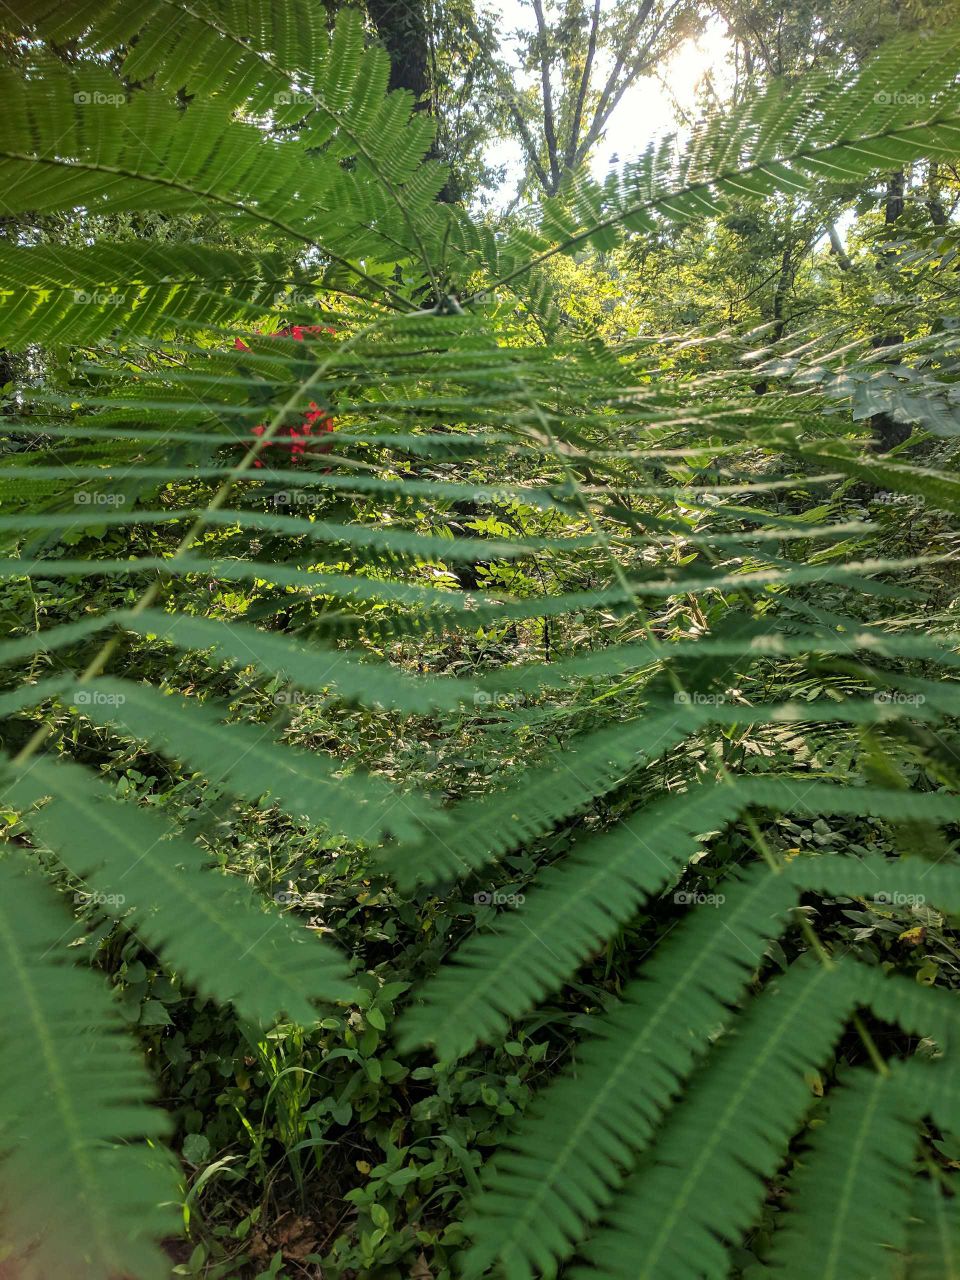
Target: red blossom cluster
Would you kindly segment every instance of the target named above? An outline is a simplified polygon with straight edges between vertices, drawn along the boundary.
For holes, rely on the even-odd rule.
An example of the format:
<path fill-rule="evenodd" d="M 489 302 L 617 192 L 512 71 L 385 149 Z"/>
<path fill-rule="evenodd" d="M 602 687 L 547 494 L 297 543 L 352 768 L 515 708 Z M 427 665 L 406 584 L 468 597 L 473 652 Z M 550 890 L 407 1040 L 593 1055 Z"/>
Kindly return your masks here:
<path fill-rule="evenodd" d="M 330 452 L 331 444 L 318 444 L 313 433 L 331 433 L 334 429 L 333 418 L 312 400 L 300 425 L 281 428 L 279 434 L 267 443 L 263 450 L 275 447 L 289 450 L 290 465 L 297 465 L 308 456 L 308 447 L 313 454 Z M 323 332 L 334 333 L 334 329 L 327 326 L 307 326 L 296 325 L 285 327 L 270 337 L 291 337 L 298 341 L 303 341 L 305 336 L 318 334 Z M 250 351 L 250 347 L 240 338 L 235 338 L 234 349 Z M 250 429 L 253 435 L 262 436 L 266 429 L 265 425 L 261 424 Z M 262 468 L 265 464 L 258 455 L 253 464 L 255 468 Z"/>

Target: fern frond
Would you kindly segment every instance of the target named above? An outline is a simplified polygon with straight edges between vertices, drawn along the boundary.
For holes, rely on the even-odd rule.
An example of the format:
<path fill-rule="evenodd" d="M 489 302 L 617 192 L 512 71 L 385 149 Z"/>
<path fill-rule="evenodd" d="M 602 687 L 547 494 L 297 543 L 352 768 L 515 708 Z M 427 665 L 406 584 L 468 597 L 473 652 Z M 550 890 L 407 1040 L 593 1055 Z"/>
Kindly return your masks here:
<path fill-rule="evenodd" d="M 881 969 L 865 971 L 862 980 L 862 1003 L 878 1017 L 902 1028 L 915 1036 L 932 1038 L 952 1061 L 960 1050 L 960 1014 L 953 1000 L 940 989 L 927 988 L 899 974 L 885 975 Z M 944 1073 L 938 1071 L 935 1076 L 926 1075 L 926 1088 L 932 1088 L 936 1081 L 946 1079 Z"/>
<path fill-rule="evenodd" d="M 681 639 L 668 644 L 654 639 L 612 645 L 603 650 L 538 666 L 533 669 L 508 668 L 491 676 L 481 676 L 478 681 L 480 688 L 529 692 L 550 688 L 562 688 L 578 679 L 598 678 L 621 674 L 657 661 L 683 660 L 687 656 L 726 657 L 737 659 L 736 670 L 755 660 L 784 658 L 812 654 L 847 656 L 858 654 L 863 658 L 915 658 L 932 660 L 951 667 L 960 666 L 960 655 L 953 646 L 960 645 L 960 635 L 955 634 L 933 637 L 865 630 L 854 623 L 845 634 L 800 633 L 793 635 L 768 628 L 746 629 L 729 638 L 709 635 L 690 641 Z"/>
<path fill-rule="evenodd" d="M 574 1068 L 537 1094 L 518 1130 L 510 1136 L 484 1174 L 482 1194 L 473 1201 L 469 1225 L 474 1241 L 467 1265 L 478 1273 L 496 1258 L 510 1280 L 550 1273 L 556 1260 L 567 1256 L 609 1201 L 693 1067 L 730 1016 L 729 1009 L 760 962 L 769 941 L 780 933 L 795 895 L 787 880 L 760 866 L 723 882 L 723 901 L 707 929 L 699 911 L 683 922 L 659 947 L 610 1012 L 593 1020 Z"/>
<path fill-rule="evenodd" d="M 270 1023 L 281 1011 L 308 1024 L 315 1016 L 311 1000 L 349 998 L 344 963 L 332 948 L 275 913 L 265 914 L 255 896 L 244 886 L 203 865 L 201 849 L 177 835 L 174 829 L 154 812 L 114 800 L 107 787 L 79 765 L 40 758 L 9 781 L 8 794 L 23 811 L 23 823 L 46 843 L 70 872 L 85 882 L 108 909 L 120 916 L 204 994 L 234 1005 L 252 1019 Z"/>
<path fill-rule="evenodd" d="M 957 1211 L 956 1188 L 951 1195 L 947 1194 L 940 1182 L 930 1178 L 918 1179 L 913 1182 L 913 1195 L 907 1241 L 905 1267 L 896 1280 L 960 1280 L 960 1216 Z M 955 1175 L 950 1181 L 956 1183 Z"/>
<path fill-rule="evenodd" d="M 169 332 L 172 327 L 203 329 L 233 325 L 248 329 L 263 323 L 294 269 L 279 255 L 249 255 L 200 245 L 178 244 L 174 266 L 167 251 L 148 244 L 101 243 L 83 248 L 0 245 L 0 277 L 5 283 L 0 295 L 0 339 L 9 350 L 19 350 L 37 343 L 77 343 L 90 344 L 116 333 L 130 336 Z"/>
<path fill-rule="evenodd" d="M 936 709 L 857 700 L 823 703 L 782 703 L 756 707 L 695 702 L 686 694 L 670 705 L 653 704 L 643 717 L 572 739 L 545 764 L 526 767 L 516 783 L 499 792 L 464 801 L 443 812 L 452 830 L 458 831 L 455 848 L 428 838 L 389 853 L 384 863 L 401 886 L 452 880 L 477 871 L 523 843 L 544 836 L 558 824 L 622 782 L 632 770 L 659 759 L 692 734 L 712 724 L 808 724 L 829 721 L 868 725 L 893 722 L 905 711 L 919 719 L 936 718 Z M 868 788 L 851 789 L 786 777 L 738 778 L 736 786 L 742 808 L 750 804 L 809 815 L 842 814 L 948 822 L 960 818 L 960 799 L 944 793 L 914 793 Z"/>
<path fill-rule="evenodd" d="M 212 527 L 265 530 L 322 543 L 358 548 L 372 558 L 382 557 L 387 562 L 402 558 L 411 558 L 423 563 L 447 560 L 461 562 L 522 559 L 544 552 L 575 555 L 597 547 L 599 543 L 595 537 L 544 538 L 529 537 L 512 541 L 496 538 L 470 538 L 422 534 L 373 526 L 333 524 L 316 518 L 310 520 L 274 512 L 231 509 L 204 514 L 204 522 Z M 172 510 L 101 511 L 94 517 L 96 524 L 110 527 L 125 527 L 138 524 L 148 525 L 196 519 L 202 511 L 185 508 Z M 74 513 L 0 516 L 0 530 L 34 529 L 48 531 L 69 531 L 90 518 Z"/>
<path fill-rule="evenodd" d="M 581 810 L 592 800 L 608 792 L 633 769 L 656 760 L 682 741 L 689 731 L 672 708 L 659 713 L 574 739 L 544 764 L 526 768 L 517 783 L 500 792 L 463 801 L 444 813 L 457 838 L 449 844 L 429 838 L 390 853 L 384 864 L 401 886 L 455 879 L 478 870 L 519 845 L 547 834 L 562 820 Z"/>
<path fill-rule="evenodd" d="M 57 210 L 66 204 L 83 205 L 92 215 L 149 209 L 168 214 L 218 213 L 239 232 L 267 228 L 292 250 L 317 247 L 351 279 L 368 285 L 374 297 L 387 296 L 403 309 L 413 310 L 385 278 L 378 279 L 358 265 L 360 257 L 387 262 L 397 257 L 397 243 L 391 232 L 404 233 L 388 221 L 374 182 L 344 170 L 331 150 L 305 163 L 302 149 L 267 140 L 260 129 L 235 119 L 225 105 L 214 100 L 195 102 L 185 114 L 154 88 L 135 91 L 128 99 L 124 83 L 93 61 L 70 69 L 52 60 L 42 65 L 42 78 L 26 80 L 12 68 L 0 72 L 0 89 L 11 104 L 0 150 L 0 171 L 12 213 Z M 137 246 L 126 248 L 124 280 L 135 279 L 141 263 Z M 436 191 L 420 192 L 420 203 L 429 203 Z M 371 207 L 385 216 L 370 220 Z M 425 151 L 429 139 L 417 130 Z"/>
<path fill-rule="evenodd" d="M 458 615 L 482 626 L 487 620 L 553 616 L 607 606 L 632 603 L 637 597 L 668 598 L 686 592 L 701 593 L 713 590 L 763 591 L 774 586 L 801 586 L 807 584 L 839 584 L 859 592 L 907 600 L 917 598 L 909 588 L 870 581 L 868 575 L 897 572 L 944 563 L 950 558 L 944 555 L 928 555 L 858 562 L 835 566 L 803 565 L 787 570 L 765 569 L 752 572 L 708 574 L 704 576 L 638 580 L 631 591 L 619 586 L 497 603 L 491 593 L 464 594 L 452 590 L 443 592 L 389 580 L 364 579 L 247 561 L 208 560 L 180 554 L 175 561 L 146 556 L 130 560 L 0 560 L 0 577 L 18 577 L 42 572 L 48 577 L 120 575 L 160 569 L 179 573 L 202 572 L 239 581 L 265 580 L 287 585 L 309 586 L 322 593 L 338 594 L 343 598 L 399 599 L 411 606 L 421 602 L 430 613 L 429 604 L 433 600 L 453 618 Z"/>
<path fill-rule="evenodd" d="M 739 1019 L 735 1032 L 718 1047 L 659 1133 L 649 1160 L 630 1178 L 609 1216 L 609 1222 L 583 1249 L 588 1266 L 574 1267 L 575 1277 L 634 1277 L 638 1280 L 682 1280 L 726 1275 L 730 1266 L 724 1241 L 733 1243 L 749 1226 L 765 1195 L 765 1180 L 775 1172 L 789 1140 L 811 1103 L 811 1091 L 803 1076 L 821 1067 L 858 1000 L 856 967 L 816 968 L 795 965 Z"/>
<path fill-rule="evenodd" d="M 856 1070 L 830 1093 L 826 1115 L 788 1181 L 784 1227 L 774 1232 L 768 1263 L 757 1274 L 801 1280 L 871 1280 L 890 1272 L 893 1251 L 902 1251 L 906 1244 L 911 1185 L 911 1162 L 918 1144 L 918 1123 L 923 1112 L 922 1090 L 924 1073 L 894 1062 L 882 1074 L 871 1069 Z"/>
<path fill-rule="evenodd" d="M 867 787 L 847 787 L 795 779 L 787 780 L 776 777 L 752 777 L 738 780 L 737 788 L 745 802 L 809 816 L 824 814 L 882 817 L 895 821 L 911 821 L 952 822 L 960 818 L 960 797 L 943 792 L 924 793 L 913 791 Z"/>
<path fill-rule="evenodd" d="M 437 711 L 453 711 L 467 705 L 477 705 L 481 696 L 478 685 L 466 680 L 420 674 L 415 677 L 398 671 L 386 662 L 357 660 L 342 650 L 315 644 L 308 648 L 289 639 L 243 623 L 232 622 L 228 628 L 206 618 L 167 614 L 156 610 L 142 610 L 137 614 L 118 615 L 116 620 L 128 630 L 174 643 L 178 648 L 202 650 L 242 668 L 251 665 L 273 676 L 286 676 L 296 687 L 321 692 L 332 688 L 339 697 L 365 705 L 397 710 L 409 714 L 426 714 Z"/>
<path fill-rule="evenodd" d="M 917 904 L 930 903 L 950 913 L 960 913 L 960 860 L 934 864 L 906 859 L 892 859 L 878 855 L 861 858 L 852 855 L 797 859 L 789 867 L 787 873 L 792 881 L 800 887 L 827 895 L 859 897 L 882 904 L 896 899 Z M 921 819 L 921 815 L 932 816 L 934 821 L 945 818 L 943 811 L 931 815 L 926 806 L 928 800 L 938 800 L 937 796 L 912 796 L 908 793 L 904 798 L 908 805 L 912 803 L 911 813 L 906 813 L 897 804 L 897 794 L 891 795 L 887 814 Z"/>
<path fill-rule="evenodd" d="M 425 796 L 402 798 L 394 788 L 376 777 L 352 775 L 338 778 L 340 763 L 316 753 L 272 742 L 272 728 L 238 723 L 223 724 L 229 708 L 155 690 L 150 686 L 105 677 L 78 685 L 72 699 L 80 713 L 97 722 L 115 726 L 202 771 L 211 781 L 252 802 L 267 794 L 294 816 L 306 816 L 311 822 L 352 838 L 375 843 L 390 833 L 416 837 L 420 830 L 419 812 L 431 813 L 431 806 Z M 435 814 L 436 826 L 444 828 L 443 818 Z"/>
<path fill-rule="evenodd" d="M 776 84 L 747 98 L 737 109 L 704 124 L 677 165 L 670 138 L 651 145 L 641 159 L 600 184 L 582 174 L 572 177 L 566 190 L 543 204 L 538 243 L 528 234 L 499 251 L 495 284 L 506 285 L 559 252 L 570 252 L 592 242 L 606 251 L 620 240 L 620 229 L 649 232 L 664 224 L 677 224 L 720 212 L 728 202 L 750 200 L 779 193 L 798 195 L 819 181 L 856 181 L 879 169 L 899 166 L 922 154 L 953 155 L 960 115 L 957 75 L 960 35 L 955 27 L 929 39 L 920 50 L 915 43 L 891 42 L 859 69 L 843 77 L 831 72 L 805 76 L 801 84 L 789 88 Z M 900 98 L 889 100 L 889 86 L 897 85 Z"/>
<path fill-rule="evenodd" d="M 698 848 L 699 836 L 724 825 L 737 811 L 740 801 L 735 789 L 718 784 L 698 786 L 683 795 L 654 802 L 610 832 L 578 843 L 561 863 L 540 875 L 536 889 L 518 909 L 499 917 L 496 932 L 477 934 L 456 951 L 453 960 L 422 989 L 423 1004 L 414 1006 L 400 1022 L 400 1043 L 407 1049 L 432 1041 L 442 1061 L 453 1058 L 499 1033 L 546 992 L 564 981 L 584 958 L 633 915 L 640 903 L 652 892 L 670 882 Z"/>
<path fill-rule="evenodd" d="M 26 866 L 22 855 L 8 852 L 0 861 L 0 1009 L 13 1052 L 6 1055 L 0 1114 L 0 1198 L 3 1204 L 5 1266 L 23 1280 L 45 1280 L 53 1275 L 99 1280 L 111 1274 L 161 1279 L 169 1273 L 169 1261 L 153 1241 L 176 1230 L 178 1189 L 172 1162 L 144 1139 L 158 1140 L 166 1129 L 161 1112 L 150 1105 L 151 1080 L 128 1036 L 118 1008 L 102 981 L 70 961 L 74 955 L 64 941 L 72 931 L 70 916 L 56 905 L 55 891 Z"/>

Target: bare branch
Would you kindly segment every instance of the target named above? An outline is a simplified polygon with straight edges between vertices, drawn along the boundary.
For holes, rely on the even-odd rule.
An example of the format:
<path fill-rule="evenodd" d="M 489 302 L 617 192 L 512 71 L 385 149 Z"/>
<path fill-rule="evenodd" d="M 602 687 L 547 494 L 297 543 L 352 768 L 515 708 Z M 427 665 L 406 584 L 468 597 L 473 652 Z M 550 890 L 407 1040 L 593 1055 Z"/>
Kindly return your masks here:
<path fill-rule="evenodd" d="M 597 45 L 600 13 L 600 0 L 595 0 L 592 17 L 586 57 L 576 100 L 568 143 L 565 152 L 565 167 L 572 168 L 575 162 L 582 123 L 582 117 Z"/>
<path fill-rule="evenodd" d="M 475 23 L 468 20 L 468 29 L 478 49 L 488 60 L 488 64 L 496 79 L 497 88 L 506 106 L 515 125 L 528 160 L 544 190 L 550 192 L 550 180 L 539 158 L 538 152 L 529 129 L 518 104 L 514 84 L 509 74 L 498 61 L 490 56 L 490 51 L 486 46 Z"/>
<path fill-rule="evenodd" d="M 555 193 L 559 180 L 560 174 L 555 127 L 554 112 L 550 74 L 548 42 L 542 0 L 532 0 L 537 21 L 539 34 L 539 54 L 544 112 L 544 131 L 551 177 L 551 185 L 548 189 L 551 194 Z"/>
<path fill-rule="evenodd" d="M 831 253 L 836 257 L 839 268 L 845 271 L 852 269 L 853 263 L 846 251 L 841 238 L 833 221 L 828 221 L 827 230 L 831 247 Z"/>
<path fill-rule="evenodd" d="M 549 193 L 551 189 L 550 179 L 540 160 L 534 143 L 526 123 L 514 98 L 510 96 L 507 101 L 509 111 L 519 134 L 525 152 L 529 161 L 545 191 Z"/>
<path fill-rule="evenodd" d="M 649 54 L 657 38 L 680 6 L 682 0 L 677 0 L 665 12 L 639 51 L 628 59 L 628 52 L 632 49 L 640 29 L 653 8 L 653 0 L 645 0 L 622 38 L 616 60 L 602 92 L 590 128 L 575 154 L 574 161 L 577 165 L 585 158 L 590 149 L 599 138 L 609 118 L 627 89 L 649 65 Z M 620 78 L 626 67 L 626 75 Z"/>

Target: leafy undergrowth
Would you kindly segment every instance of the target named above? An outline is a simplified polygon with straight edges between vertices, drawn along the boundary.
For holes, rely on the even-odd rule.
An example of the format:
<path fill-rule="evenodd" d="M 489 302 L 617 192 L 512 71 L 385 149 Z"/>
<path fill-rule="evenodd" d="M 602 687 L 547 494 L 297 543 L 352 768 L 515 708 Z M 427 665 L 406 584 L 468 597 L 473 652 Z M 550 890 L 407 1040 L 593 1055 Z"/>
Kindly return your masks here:
<path fill-rule="evenodd" d="M 124 1019 L 134 1028 L 176 1128 L 173 1144 L 182 1161 L 184 1237 L 166 1243 L 174 1274 L 213 1277 L 313 1276 L 448 1280 L 464 1268 L 469 1195 L 479 1191 L 481 1170 L 522 1117 L 532 1095 L 577 1058 L 577 1044 L 597 1013 L 613 1008 L 629 978 L 694 905 L 707 908 L 721 894 L 728 869 L 752 857 L 752 834 L 736 824 L 711 842 L 710 858 L 695 862 L 673 891 L 652 901 L 581 967 L 553 998 L 514 1024 L 503 1040 L 450 1062 L 398 1051 L 393 1030 L 418 983 L 438 971 L 445 957 L 475 933 L 496 933 L 504 915 L 521 906 L 538 873 L 587 835 L 612 829 L 648 795 L 683 784 L 707 765 L 705 750 L 688 741 L 543 838 L 505 857 L 493 876 L 468 876 L 451 891 L 401 892 L 383 872 L 375 852 L 292 821 L 268 802 L 246 806 L 198 775 L 184 778 L 134 742 L 105 754 L 97 737 L 72 716 L 63 722 L 76 755 L 99 768 L 119 796 L 162 811 L 202 845 L 225 874 L 243 879 L 302 928 L 321 933 L 354 959 L 360 994 L 355 1004 L 335 1008 L 313 1028 L 282 1022 L 268 1033 L 192 992 L 76 884 L 78 952 L 111 977 Z M 283 727 L 288 741 L 309 749 L 335 747 L 346 769 L 370 769 L 406 788 L 442 793 L 449 803 L 505 787 L 533 761 L 553 758 L 569 736 L 627 721 L 645 702 L 645 680 L 632 679 L 612 696 L 609 681 L 580 680 L 561 693 L 480 697 L 477 705 L 452 715 L 409 717 L 288 693 L 280 681 L 236 677 L 198 657 L 183 657 L 174 678 L 196 696 L 229 697 L 233 717 Z M 816 897 L 804 908 L 824 947 L 907 975 L 920 985 L 960 988 L 960 948 L 948 918 L 922 898 Z M 907 741 L 872 739 L 853 729 L 733 728 L 721 741 L 727 766 L 758 775 L 788 763 L 796 775 L 864 782 L 889 757 L 911 787 L 935 787 L 940 779 L 921 749 Z M 407 639 L 389 643 L 385 652 L 402 671 L 473 677 L 542 660 L 546 638 L 540 622 L 480 631 L 451 645 Z M 910 832 L 877 819 L 783 818 L 765 823 L 764 837 L 785 863 L 832 853 L 892 857 L 910 849 Z M 779 659 L 727 689 L 745 707 L 762 696 L 790 702 L 845 696 L 869 688 L 860 672 Z M 896 557 L 950 535 L 934 512 L 908 526 L 889 518 L 879 553 Z M 863 1042 L 852 1030 L 836 1046 L 832 1060 L 808 1079 L 813 1112 L 839 1075 L 864 1058 Z M 770 1183 L 763 1219 L 736 1261 L 745 1268 L 768 1247 L 794 1155 Z M 751 982 L 755 991 L 802 956 L 809 944 L 796 927 L 769 947 Z M 651 625 L 665 639 L 681 638 L 704 621 L 691 603 L 664 609 Z M 130 670 L 146 680 L 170 677 L 169 659 L 147 641 L 130 649 Z M 884 1054 L 938 1051 L 873 1018 L 870 1029 Z M 212 616 L 242 618 L 256 598 L 231 590 L 212 602 Z M 960 1147 L 934 1132 L 925 1158 L 960 1168 Z M 609 618 L 587 638 L 600 647 L 629 635 L 630 622 Z M 879 505 L 853 491 L 837 517 L 876 516 Z M 580 630 L 551 636 L 560 653 L 581 649 Z M 48 624 L 73 604 L 68 594 L 48 601 Z"/>

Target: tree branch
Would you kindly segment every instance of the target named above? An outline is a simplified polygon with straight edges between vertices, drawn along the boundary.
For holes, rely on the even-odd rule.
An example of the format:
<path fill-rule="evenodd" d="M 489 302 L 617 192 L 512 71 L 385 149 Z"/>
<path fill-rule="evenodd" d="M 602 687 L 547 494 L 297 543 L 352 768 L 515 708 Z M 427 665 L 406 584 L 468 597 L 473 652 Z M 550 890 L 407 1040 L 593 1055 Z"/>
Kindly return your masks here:
<path fill-rule="evenodd" d="M 595 0 L 585 63 L 581 78 L 574 110 L 568 144 L 565 151 L 565 167 L 572 168 L 575 164 L 584 106 L 597 45 L 600 11 L 600 0 Z"/>
<path fill-rule="evenodd" d="M 548 42 L 542 0 L 532 0 L 537 21 L 539 34 L 539 54 L 544 112 L 544 129 L 551 179 L 551 187 L 547 189 L 549 194 L 555 194 L 560 179 L 560 169 L 558 157 L 548 51 Z"/>
<path fill-rule="evenodd" d="M 516 126 L 529 161 L 546 193 L 551 194 L 551 184 L 550 179 L 540 160 L 534 143 L 528 128 L 516 103 L 515 99 L 511 98 L 508 102 L 508 107 L 512 118 Z"/>
<path fill-rule="evenodd" d="M 939 178 L 939 166 L 935 160 L 929 160 L 927 183 L 927 191 L 925 203 L 934 226 L 943 228 L 948 222 L 948 216 L 942 199 Z"/>
<path fill-rule="evenodd" d="M 851 270 L 853 265 L 835 225 L 834 221 L 830 220 L 827 224 L 827 231 L 831 247 L 831 253 L 836 257 L 838 265 L 844 271 Z"/>
<path fill-rule="evenodd" d="M 610 116 L 625 92 L 644 70 L 648 64 L 648 56 L 657 37 L 666 26 L 680 4 L 678 0 L 665 11 L 649 38 L 628 64 L 627 52 L 632 46 L 639 30 L 648 17 L 653 7 L 653 0 L 645 0 L 624 36 L 612 70 L 602 91 L 590 128 L 575 155 L 575 164 L 581 163 L 600 136 Z M 628 71 L 622 82 L 618 83 L 625 66 Z"/>
<path fill-rule="evenodd" d="M 475 22 L 468 18 L 466 25 L 471 37 L 493 73 L 497 88 L 514 123 L 526 156 L 545 192 L 550 193 L 550 179 L 539 158 L 538 152 L 529 129 L 518 104 L 513 79 L 497 59 L 491 56 L 491 52 L 484 41 Z"/>

